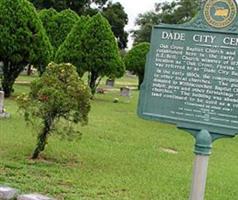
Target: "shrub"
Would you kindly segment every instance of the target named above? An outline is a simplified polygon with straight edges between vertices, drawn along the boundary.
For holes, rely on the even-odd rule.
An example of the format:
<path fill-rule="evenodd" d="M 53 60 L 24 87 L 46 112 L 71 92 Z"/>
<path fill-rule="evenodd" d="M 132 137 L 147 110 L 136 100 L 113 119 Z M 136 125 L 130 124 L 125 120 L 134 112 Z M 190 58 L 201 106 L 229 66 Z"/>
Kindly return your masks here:
<path fill-rule="evenodd" d="M 90 110 L 90 93 L 88 88 L 79 77 L 74 66 L 70 64 L 60 64 L 50 63 L 42 77 L 36 80 L 31 83 L 31 89 L 29 94 L 24 94 L 18 97 L 19 108 L 24 111 L 25 120 L 33 123 L 40 122 L 40 131 L 38 134 L 38 140 L 37 145 L 33 153 L 32 158 L 35 159 L 38 157 L 39 153 L 43 151 L 45 147 L 47 139 L 51 134 L 59 131 L 59 126 L 67 122 L 63 129 L 64 130 L 70 130 L 67 132 L 58 132 L 63 136 L 67 135 L 71 137 L 79 132 L 73 129 L 73 124 L 81 123 L 81 125 L 87 124 L 88 118 L 88 114 Z"/>

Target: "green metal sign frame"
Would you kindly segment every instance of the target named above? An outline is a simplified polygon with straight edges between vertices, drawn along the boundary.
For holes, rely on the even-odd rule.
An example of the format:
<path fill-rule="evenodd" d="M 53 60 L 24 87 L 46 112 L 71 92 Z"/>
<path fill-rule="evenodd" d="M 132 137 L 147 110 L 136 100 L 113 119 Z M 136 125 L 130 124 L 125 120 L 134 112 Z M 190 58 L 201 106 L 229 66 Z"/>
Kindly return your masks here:
<path fill-rule="evenodd" d="M 172 25 L 164 24 L 154 27 L 152 33 L 150 50 L 148 54 L 146 63 L 144 81 L 141 88 L 138 106 L 138 114 L 141 118 L 149 120 L 157 120 L 163 122 L 176 124 L 177 127 L 190 133 L 196 138 L 195 153 L 208 156 L 211 152 L 211 145 L 214 140 L 225 137 L 234 137 L 238 132 L 238 109 L 236 99 L 238 100 L 238 91 L 235 78 L 238 80 L 238 65 L 233 63 L 238 60 L 238 26 L 237 5 L 234 0 L 219 1 L 209 0 L 203 6 L 203 8 L 195 18 L 190 23 L 179 25 Z M 196 93 L 197 90 L 192 86 L 183 87 L 191 92 L 189 93 L 182 92 L 187 95 L 181 95 L 182 81 L 188 85 L 190 78 L 193 78 L 193 84 L 198 83 L 210 89 Z M 206 65 L 199 69 L 198 63 L 201 62 L 200 49 L 205 56 L 215 56 L 211 60 L 215 62 L 210 65 Z M 188 56 L 188 60 L 182 58 L 187 55 L 186 48 L 196 49 L 195 54 L 190 53 L 194 56 Z M 203 98 L 192 98 L 199 102 L 193 103 L 189 100 L 191 93 L 193 89 L 193 95 L 199 94 Z M 214 60 L 222 60 L 220 64 L 224 70 L 218 70 L 218 64 Z M 228 60 L 220 51 L 225 54 L 233 54 Z M 229 96 L 226 104 L 223 103 L 226 95 Z M 215 87 L 221 89 L 220 93 L 214 90 Z M 219 101 L 210 101 L 215 96 Z M 232 61 L 234 66 L 232 68 L 228 68 Z M 211 49 L 211 53 L 207 53 L 205 49 Z M 223 67 L 225 62 L 227 66 L 227 69 Z M 185 107 L 185 102 L 190 105 Z M 187 61 L 191 58 L 195 59 L 191 61 Z M 178 80 L 172 83 L 176 77 Z M 219 84 L 225 84 L 224 88 Z M 175 67 L 176 61 L 179 66 Z M 210 95 L 205 93 L 210 91 Z M 200 113 L 195 115 L 195 111 Z M 213 91 L 218 94 L 212 94 Z M 173 45 L 174 49 L 170 49 Z M 212 50 L 216 50 L 215 54 Z M 174 68 L 170 68 L 172 64 Z M 204 108 L 200 108 L 203 104 Z M 196 67 L 196 74 L 194 71 Z M 190 73 L 189 77 L 187 72 Z M 193 71 L 194 75 L 191 75 Z"/>

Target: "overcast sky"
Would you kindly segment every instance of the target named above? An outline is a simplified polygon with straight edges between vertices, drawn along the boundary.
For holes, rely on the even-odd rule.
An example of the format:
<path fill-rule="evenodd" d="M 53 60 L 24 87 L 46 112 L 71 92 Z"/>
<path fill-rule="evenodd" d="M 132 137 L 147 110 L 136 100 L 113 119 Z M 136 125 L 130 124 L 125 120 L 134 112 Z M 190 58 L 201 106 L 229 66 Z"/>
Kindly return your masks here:
<path fill-rule="evenodd" d="M 129 22 L 126 28 L 127 31 L 134 29 L 135 21 L 135 20 L 139 13 L 143 13 L 147 11 L 153 10 L 154 6 L 155 3 L 164 2 L 166 1 L 164 0 L 112 0 L 112 2 L 119 2 L 124 6 L 125 10 L 128 15 L 129 19 Z M 132 41 L 130 39 L 128 46 L 131 47 L 131 45 Z M 171 0 L 166 0 L 169 1 Z"/>
<path fill-rule="evenodd" d="M 159 2 L 163 2 L 165 0 L 113 0 L 113 2 L 119 2 L 124 6 L 125 10 L 128 15 L 129 19 L 129 23 L 127 27 L 126 28 L 128 29 L 133 29 L 134 24 L 135 20 L 139 13 L 143 13 L 150 10 L 153 10 L 154 6 L 154 4 Z"/>

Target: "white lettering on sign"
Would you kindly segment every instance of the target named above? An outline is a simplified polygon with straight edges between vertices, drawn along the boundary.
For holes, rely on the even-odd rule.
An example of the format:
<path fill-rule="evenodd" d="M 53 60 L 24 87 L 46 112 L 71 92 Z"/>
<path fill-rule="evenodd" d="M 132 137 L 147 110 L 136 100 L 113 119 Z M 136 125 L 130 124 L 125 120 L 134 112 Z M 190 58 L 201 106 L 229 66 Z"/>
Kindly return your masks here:
<path fill-rule="evenodd" d="M 208 34 L 189 34 L 177 31 L 162 31 L 160 36 L 162 40 L 157 49 L 154 60 L 155 64 L 155 68 L 151 91 L 152 98 L 159 98 L 165 101 L 170 101 L 179 102 L 179 107 L 175 106 L 169 114 L 186 117 L 192 117 L 196 120 L 215 123 L 219 123 L 222 121 L 229 123 L 238 123 L 238 116 L 232 113 L 234 109 L 238 109 L 238 71 L 237 50 L 232 46 L 238 46 L 238 37 L 224 36 L 217 34 L 212 35 Z M 192 41 L 185 45 L 179 41 Z M 172 40 L 175 42 L 165 41 L 167 40 Z"/>
<path fill-rule="evenodd" d="M 192 40 L 197 43 L 208 44 L 214 44 L 216 41 L 217 37 L 213 35 L 194 34 L 192 37 Z M 173 32 L 163 31 L 162 34 L 161 38 L 164 40 L 185 41 L 186 40 L 185 33 L 181 32 Z M 222 41 L 224 45 L 233 46 L 238 46 L 238 38 L 236 37 L 224 37 Z M 177 50 L 176 47 L 170 46 L 169 48 Z M 162 43 L 161 49 L 162 48 L 167 48 L 166 45 L 164 47 Z"/>
<path fill-rule="evenodd" d="M 225 37 L 223 41 L 223 42 L 225 45 L 238 46 L 238 38 Z"/>
<path fill-rule="evenodd" d="M 193 41 L 201 43 L 209 43 L 213 44 L 216 38 L 216 36 L 208 35 L 203 35 L 195 34 L 193 37 Z"/>
<path fill-rule="evenodd" d="M 162 39 L 173 40 L 179 40 L 184 41 L 185 39 L 185 33 L 170 32 L 168 32 L 164 31 L 163 33 L 162 31 Z"/>

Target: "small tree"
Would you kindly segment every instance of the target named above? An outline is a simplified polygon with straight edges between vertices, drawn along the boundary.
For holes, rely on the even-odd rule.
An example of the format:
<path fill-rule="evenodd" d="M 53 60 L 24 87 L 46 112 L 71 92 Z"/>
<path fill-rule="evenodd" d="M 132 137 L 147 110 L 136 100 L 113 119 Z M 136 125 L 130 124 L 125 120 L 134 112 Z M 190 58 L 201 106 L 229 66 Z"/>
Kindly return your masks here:
<path fill-rule="evenodd" d="M 143 43 L 141 43 L 135 46 L 129 51 L 125 57 L 125 61 L 126 69 L 132 72 L 137 75 L 139 79 L 138 88 L 139 90 L 144 78 L 144 71 L 146 60 L 146 56 L 149 51 L 150 44 L 145 42 Z"/>
<path fill-rule="evenodd" d="M 26 121 L 36 122 L 40 123 L 41 130 L 38 134 L 38 139 L 36 147 L 32 155 L 32 159 L 38 158 L 40 152 L 44 151 L 47 139 L 52 133 L 58 130 L 56 126 L 60 125 L 56 122 L 64 123 L 64 121 L 76 124 L 79 123 L 82 125 L 86 124 L 88 120 L 88 114 L 90 110 L 90 93 L 88 87 L 84 85 L 83 81 L 79 78 L 77 74 L 76 69 L 73 65 L 69 64 L 60 64 L 50 63 L 45 72 L 39 79 L 32 82 L 31 85 L 31 92 L 27 95 L 23 95 L 18 98 L 19 108 L 24 111 Z M 79 133 L 74 131 L 73 130 L 71 124 L 70 125 L 68 133 L 64 132 L 60 134 L 62 134 L 71 136 L 74 133 Z"/>
<path fill-rule="evenodd" d="M 62 43 L 63 43 L 67 36 L 70 32 L 72 28 L 79 19 L 79 16 L 73 11 L 69 9 L 64 10 L 58 13 L 58 12 L 51 8 L 52 9 L 44 9 L 39 12 L 39 16 L 46 30 L 47 34 L 50 39 L 51 43 L 54 48 L 54 54 Z"/>
<path fill-rule="evenodd" d="M 5 93 L 5 96 L 8 97 L 11 95 L 13 85 L 17 77 L 27 64 L 32 64 L 40 68 L 43 66 L 47 65 L 50 61 L 52 53 L 52 49 L 51 45 L 40 20 L 33 5 L 26 0 L 1 0 L 0 3 L 0 59 L 3 63 L 3 70 L 2 87 Z"/>
<path fill-rule="evenodd" d="M 115 37 L 107 20 L 99 13 L 99 14 L 93 16 L 89 21 L 86 27 L 86 29 L 83 35 L 82 44 L 83 42 L 82 49 L 84 52 L 84 58 L 82 62 L 82 66 L 89 74 L 89 78 L 88 82 L 91 89 L 92 95 L 94 95 L 102 77 L 106 76 L 110 77 L 114 76 L 115 77 L 121 77 L 124 73 L 124 64 L 121 59 L 119 51 Z"/>

